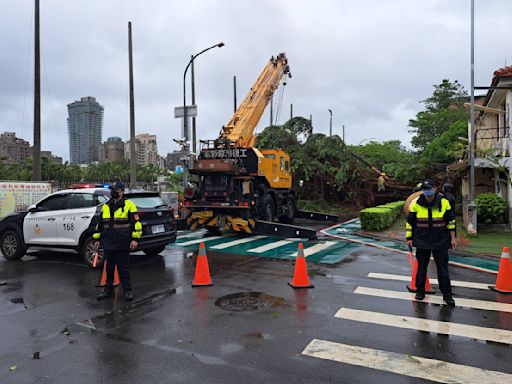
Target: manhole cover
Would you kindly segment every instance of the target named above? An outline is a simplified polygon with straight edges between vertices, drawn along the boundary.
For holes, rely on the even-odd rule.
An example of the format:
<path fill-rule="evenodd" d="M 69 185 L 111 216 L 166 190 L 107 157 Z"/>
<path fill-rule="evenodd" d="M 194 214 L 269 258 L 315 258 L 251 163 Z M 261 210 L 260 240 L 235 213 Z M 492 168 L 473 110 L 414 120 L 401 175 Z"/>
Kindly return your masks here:
<path fill-rule="evenodd" d="M 278 305 L 282 305 L 284 299 L 259 292 L 241 292 L 224 296 L 215 301 L 215 306 L 216 305 L 223 309 L 233 311 L 250 311 L 263 310 Z"/>

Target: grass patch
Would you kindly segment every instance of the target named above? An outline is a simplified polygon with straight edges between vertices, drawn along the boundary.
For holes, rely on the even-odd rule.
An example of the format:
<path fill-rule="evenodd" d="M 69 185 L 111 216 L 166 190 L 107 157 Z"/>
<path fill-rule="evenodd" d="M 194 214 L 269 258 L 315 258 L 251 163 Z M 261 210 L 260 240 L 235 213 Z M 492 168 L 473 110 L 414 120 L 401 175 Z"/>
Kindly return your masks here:
<path fill-rule="evenodd" d="M 511 232 L 479 232 L 476 237 L 468 235 L 467 232 L 463 226 L 461 218 L 457 219 L 458 236 L 460 248 L 468 252 L 476 254 L 490 254 L 500 256 L 504 246 L 512 246 L 511 236 Z"/>

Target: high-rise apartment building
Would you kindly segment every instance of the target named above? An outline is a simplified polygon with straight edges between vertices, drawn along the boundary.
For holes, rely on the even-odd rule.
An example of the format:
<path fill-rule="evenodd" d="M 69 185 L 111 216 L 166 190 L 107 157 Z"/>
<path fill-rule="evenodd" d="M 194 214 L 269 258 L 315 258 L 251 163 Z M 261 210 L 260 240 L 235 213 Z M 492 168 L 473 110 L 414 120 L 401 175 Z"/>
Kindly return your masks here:
<path fill-rule="evenodd" d="M 13 164 L 19 162 L 23 162 L 32 155 L 32 151 L 29 142 L 21 138 L 17 138 L 15 132 L 5 132 L 0 135 L 0 157 L 5 158 L 3 163 L 9 164 Z"/>
<path fill-rule="evenodd" d="M 99 157 L 100 162 L 104 162 L 115 161 L 119 160 L 124 159 L 124 143 L 120 137 L 109 137 L 106 141 L 101 144 L 100 149 Z"/>
<path fill-rule="evenodd" d="M 140 134 L 135 136 L 135 147 L 137 160 L 137 164 L 141 166 L 146 166 L 152 163 L 155 167 L 159 165 L 157 146 L 156 135 L 144 134 Z M 130 143 L 128 140 L 125 144 L 125 157 L 129 159 L 131 158 L 130 153 Z"/>
<path fill-rule="evenodd" d="M 166 163 L 167 169 L 174 172 L 177 166 L 182 164 L 182 161 L 180 160 L 181 156 L 181 151 L 176 150 L 172 152 L 167 154 Z"/>
<path fill-rule="evenodd" d="M 68 105 L 68 130 L 70 154 L 70 164 L 88 164 L 99 160 L 99 155 L 102 133 L 104 108 L 98 103 L 94 97 L 82 97 L 80 101 L 76 101 Z"/>

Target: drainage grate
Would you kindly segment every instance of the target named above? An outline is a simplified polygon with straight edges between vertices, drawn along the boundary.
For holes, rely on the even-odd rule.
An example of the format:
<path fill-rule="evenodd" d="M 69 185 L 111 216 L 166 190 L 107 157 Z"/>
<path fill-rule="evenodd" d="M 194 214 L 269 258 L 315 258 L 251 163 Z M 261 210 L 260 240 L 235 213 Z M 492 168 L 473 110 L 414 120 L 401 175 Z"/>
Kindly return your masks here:
<path fill-rule="evenodd" d="M 281 305 L 284 303 L 284 299 L 259 292 L 241 292 L 224 296 L 215 301 L 215 306 L 216 305 L 223 309 L 233 311 L 251 311 L 264 310 L 272 307 Z"/>

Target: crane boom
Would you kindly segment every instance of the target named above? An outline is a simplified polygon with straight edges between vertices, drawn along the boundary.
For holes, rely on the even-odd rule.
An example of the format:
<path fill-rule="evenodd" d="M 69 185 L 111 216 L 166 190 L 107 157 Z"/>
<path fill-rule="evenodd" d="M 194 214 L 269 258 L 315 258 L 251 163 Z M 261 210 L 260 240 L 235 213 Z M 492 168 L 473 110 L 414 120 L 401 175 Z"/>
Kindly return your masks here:
<path fill-rule="evenodd" d="M 220 142 L 227 142 L 235 147 L 248 148 L 253 147 L 256 139 L 254 132 L 259 121 L 274 92 L 279 86 L 284 77 L 287 75 L 291 77 L 287 58 L 284 53 L 280 53 L 276 58 L 272 57 L 269 61 L 243 101 L 231 118 L 227 125 L 223 127 L 219 139 Z"/>

